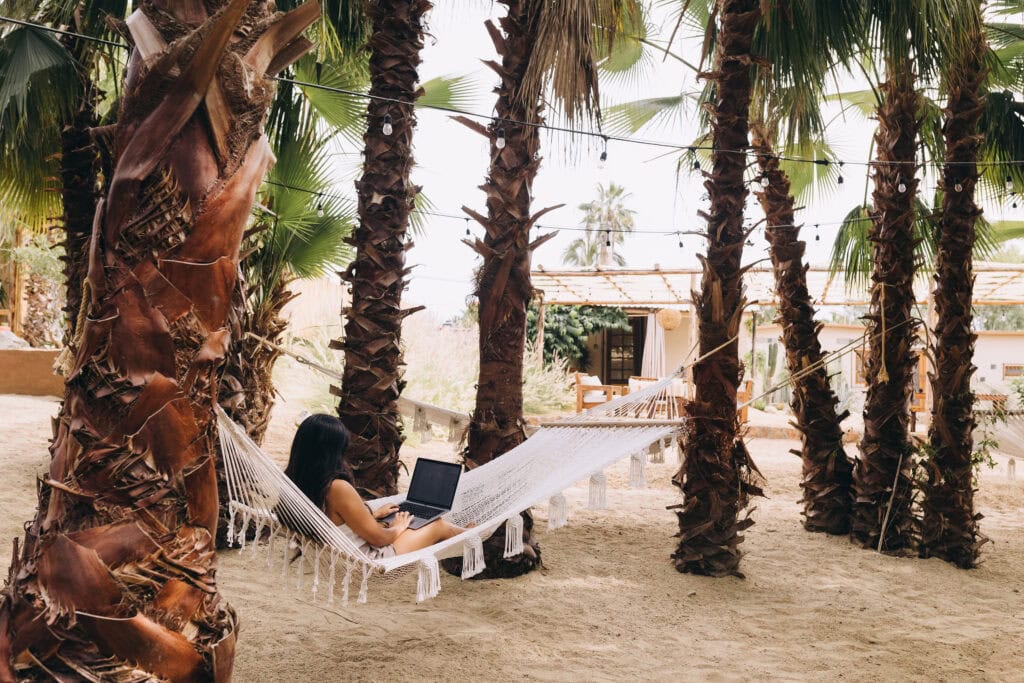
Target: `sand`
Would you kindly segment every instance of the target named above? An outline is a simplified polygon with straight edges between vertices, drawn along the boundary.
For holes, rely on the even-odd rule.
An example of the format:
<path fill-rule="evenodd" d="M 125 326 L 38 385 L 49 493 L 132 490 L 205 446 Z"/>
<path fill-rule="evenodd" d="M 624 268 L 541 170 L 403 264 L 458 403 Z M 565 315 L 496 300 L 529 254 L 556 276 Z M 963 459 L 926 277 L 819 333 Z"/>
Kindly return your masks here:
<path fill-rule="evenodd" d="M 625 464 L 610 472 L 609 510 L 586 512 L 584 487 L 569 489 L 570 527 L 540 534 L 546 569 L 515 580 L 464 582 L 446 575 L 437 599 L 417 606 L 411 579 L 372 586 L 369 604 L 333 609 L 311 604 L 308 591 L 296 591 L 294 574 L 286 581 L 233 551 L 221 554 L 220 586 L 240 615 L 242 627 L 236 663 L 237 681 L 526 679 L 543 681 L 680 680 L 1024 680 L 1024 481 L 1006 482 L 1004 456 L 996 470 L 983 472 L 978 499 L 983 531 L 992 538 L 979 569 L 964 572 L 940 561 L 888 557 L 854 547 L 847 540 L 804 533 L 797 508 L 799 464 L 786 441 L 753 440 L 749 447 L 768 480 L 768 498 L 757 501 L 756 524 L 746 535 L 745 579 L 710 579 L 676 573 L 667 557 L 674 545 L 675 520 L 664 508 L 679 499 L 669 480 L 676 464 L 649 465 L 647 490 L 628 490 Z M 0 493 L 0 564 L 9 565 L 10 541 L 34 511 L 34 475 L 46 466 L 46 441 L 56 401 L 0 395 L 6 445 Z M 269 450 L 283 458 L 301 404 L 293 400 L 279 406 L 268 442 Z M 406 455 L 452 456 L 449 444 L 436 441 L 407 449 Z M 542 529 L 546 510 L 537 510 Z"/>

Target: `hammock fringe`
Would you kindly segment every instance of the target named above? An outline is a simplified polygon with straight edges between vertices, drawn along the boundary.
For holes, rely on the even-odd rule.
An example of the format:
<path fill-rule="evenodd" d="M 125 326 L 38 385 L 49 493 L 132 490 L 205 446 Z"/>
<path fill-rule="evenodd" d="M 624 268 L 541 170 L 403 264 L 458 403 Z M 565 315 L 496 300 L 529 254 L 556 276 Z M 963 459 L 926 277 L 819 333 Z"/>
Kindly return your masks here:
<path fill-rule="evenodd" d="M 506 559 L 512 558 L 522 554 L 524 550 L 523 531 L 523 518 L 521 514 L 516 514 L 505 521 L 505 547 L 503 557 Z"/>

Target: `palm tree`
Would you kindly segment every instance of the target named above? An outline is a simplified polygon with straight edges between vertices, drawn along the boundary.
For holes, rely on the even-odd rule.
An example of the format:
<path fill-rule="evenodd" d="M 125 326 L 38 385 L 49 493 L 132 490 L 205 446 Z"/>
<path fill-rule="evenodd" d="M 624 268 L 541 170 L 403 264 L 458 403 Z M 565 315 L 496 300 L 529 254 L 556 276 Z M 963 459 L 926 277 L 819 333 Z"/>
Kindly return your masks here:
<path fill-rule="evenodd" d="M 738 518 L 750 495 L 761 493 L 747 476 L 752 464 L 739 432 L 735 398 L 741 378 L 738 337 L 745 300 L 742 279 L 742 252 L 747 233 L 743 223 L 747 187 L 744 181 L 746 157 L 731 150 L 747 150 L 752 82 L 751 48 L 761 17 L 759 0 L 717 0 L 717 30 L 712 72 L 706 75 L 715 89 L 714 105 L 710 113 L 713 149 L 731 151 L 712 154 L 712 167 L 705 183 L 711 203 L 708 213 L 707 246 L 700 292 L 695 301 L 701 359 L 693 368 L 695 395 L 689 409 L 693 426 L 683 442 L 685 462 L 673 480 L 683 491 L 684 500 L 678 511 L 680 544 L 672 556 L 678 571 L 716 576 L 739 574 L 741 531 L 752 524 L 752 520 Z"/>
<path fill-rule="evenodd" d="M 532 187 L 540 162 L 540 133 L 547 90 L 568 121 L 597 116 L 598 86 L 595 59 L 596 27 L 618 27 L 634 7 L 630 0 L 583 0 L 555 3 L 538 0 L 499 0 L 508 9 L 498 28 L 489 20 L 485 24 L 501 62 L 486 62 L 499 76 L 494 120 L 487 127 L 464 118 L 459 120 L 490 140 L 489 174 L 482 187 L 487 197 L 487 216 L 464 207 L 465 211 L 485 228 L 485 237 L 469 244 L 483 259 L 477 274 L 476 296 L 479 302 L 480 373 L 465 454 L 465 466 L 473 468 L 486 463 L 519 445 L 525 438 L 523 427 L 523 373 L 528 303 L 531 297 L 530 268 L 531 254 L 553 234 L 530 241 L 530 229 L 540 217 L 557 206 L 532 213 Z M 526 553 L 510 561 L 501 560 L 505 541 L 500 531 L 485 547 L 488 575 L 505 576 L 528 572 L 539 563 L 539 547 L 530 542 L 532 519 L 526 511 L 524 527 Z"/>
<path fill-rule="evenodd" d="M 927 479 L 921 483 L 923 516 L 919 551 L 922 557 L 936 556 L 966 569 L 975 566 L 981 544 L 973 501 L 973 465 L 974 395 L 970 387 L 975 336 L 972 330 L 973 254 L 976 221 L 981 212 L 974 200 L 981 140 L 977 133 L 984 108 L 985 57 L 989 51 L 980 20 L 972 32 L 973 47 L 959 55 L 961 61 L 948 70 L 945 81 L 949 99 L 944 129 L 945 159 L 942 181 L 943 197 L 939 229 L 933 298 L 936 318 L 932 350 L 935 370 L 930 376 L 933 400 L 925 466 Z"/>
<path fill-rule="evenodd" d="M 583 224 L 586 232 L 583 237 L 575 239 L 567 245 L 562 258 L 565 264 L 587 267 L 615 265 L 622 267 L 626 265 L 625 258 L 614 249 L 624 244 L 626 234 L 634 230 L 634 211 L 625 207 L 625 201 L 630 195 L 621 186 L 611 183 L 607 187 L 598 183 L 598 199 L 580 205 L 579 209 L 584 212 Z"/>
<path fill-rule="evenodd" d="M 58 41 L 52 34 L 28 26 L 16 25 L 0 41 L 0 104 L 4 124 L 0 126 L 0 149 L 4 150 L 0 183 L 0 197 L 7 213 L 36 231 L 60 217 L 64 235 L 66 337 L 72 340 L 82 297 L 82 284 L 87 266 L 87 248 L 95 210 L 101 158 L 92 131 L 99 121 L 98 111 L 104 98 L 97 81 L 118 71 L 117 61 L 109 58 L 109 48 L 102 43 L 69 34 L 76 33 L 106 40 L 116 37 L 107 17 L 125 17 L 126 3 L 122 0 L 104 0 L 84 2 L 47 1 L 38 6 L 16 2 L 9 8 L 15 19 L 31 20 L 69 29 Z"/>
<path fill-rule="evenodd" d="M 269 3 L 182 2 L 156 16 L 147 4 L 129 25 L 148 34 L 131 56 L 113 140 L 117 141 L 108 191 L 98 206 L 88 272 L 88 307 L 75 364 L 68 376 L 64 415 L 56 426 L 49 477 L 39 487 L 39 509 L 12 561 L 11 580 L 0 605 L 0 681 L 50 678 L 100 680 L 139 679 L 228 680 L 237 636 L 237 617 L 217 593 L 214 542 L 217 508 L 214 456 L 216 369 L 226 353 L 228 304 L 237 274 L 239 247 L 256 191 L 273 156 L 261 129 L 273 90 L 263 76 L 311 45 L 298 36 L 318 15 L 313 3 L 285 15 L 273 15 Z"/>
<path fill-rule="evenodd" d="M 897 551 L 913 547 L 916 531 L 912 509 L 913 483 L 913 449 L 908 432 L 912 374 L 916 361 L 913 281 L 916 273 L 914 228 L 917 157 L 922 99 L 916 88 L 916 73 L 926 77 L 937 72 L 944 61 L 958 62 L 964 51 L 978 47 L 967 40 L 977 8 L 970 3 L 951 3 L 940 0 L 919 0 L 903 3 L 868 2 L 870 36 L 876 44 L 879 60 L 885 67 L 885 82 L 879 87 L 878 125 L 875 140 L 873 211 L 868 237 L 872 245 L 871 303 L 867 317 L 869 355 L 866 370 L 868 389 L 864 409 L 864 434 L 860 446 L 861 456 L 854 469 L 854 498 L 851 537 L 866 547 Z"/>
<path fill-rule="evenodd" d="M 795 378 L 792 407 L 802 439 L 804 526 L 811 531 L 846 533 L 849 522 L 851 465 L 843 450 L 840 422 L 845 416 L 836 413 L 837 399 L 828 382 L 827 369 L 819 366 L 822 355 L 806 280 L 804 246 L 794 219 L 796 198 L 810 191 L 815 180 L 826 185 L 837 182 L 834 167 L 782 161 L 774 150 L 783 149 L 786 157 L 832 156 L 824 140 L 825 126 L 818 102 L 834 68 L 851 60 L 860 17 L 859 1 L 827 2 L 793 0 L 772 5 L 755 36 L 752 50 L 767 66 L 755 69 L 751 111 L 753 148 L 757 153 L 759 198 L 767 218 L 766 234 L 776 278 L 775 288 L 790 372 Z M 686 92 L 678 96 L 655 98 L 617 105 L 610 110 L 612 121 L 631 133 L 653 122 L 669 120 L 694 97 Z M 689 2 L 683 20 L 706 34 L 710 45 L 714 45 L 715 33 L 707 30 L 714 2 Z M 696 103 L 710 104 L 716 91 L 711 84 Z M 697 68 L 661 45 L 661 51 L 696 72 Z M 631 37 L 643 45 L 659 45 L 644 34 Z M 710 123 L 706 108 L 700 107 L 702 128 Z M 624 59 L 609 59 L 621 73 Z M 631 39 L 627 35 L 618 45 L 628 45 Z"/>
<path fill-rule="evenodd" d="M 345 338 L 336 344 L 346 352 L 338 413 L 353 435 L 348 453 L 360 488 L 372 495 L 396 494 L 400 463 L 398 451 L 403 440 L 397 404 L 404 383 L 402 379 L 401 322 L 416 309 L 401 309 L 401 295 L 405 287 L 408 220 L 419 189 L 409 181 L 413 164 L 412 136 L 415 125 L 414 103 L 418 96 L 417 73 L 424 36 L 423 16 L 432 6 L 427 0 L 384 0 L 366 5 L 371 31 L 369 42 L 370 99 L 368 103 L 363 176 L 357 183 L 359 224 L 351 241 L 357 252 L 344 277 L 352 284 L 352 303 L 346 312 Z"/>

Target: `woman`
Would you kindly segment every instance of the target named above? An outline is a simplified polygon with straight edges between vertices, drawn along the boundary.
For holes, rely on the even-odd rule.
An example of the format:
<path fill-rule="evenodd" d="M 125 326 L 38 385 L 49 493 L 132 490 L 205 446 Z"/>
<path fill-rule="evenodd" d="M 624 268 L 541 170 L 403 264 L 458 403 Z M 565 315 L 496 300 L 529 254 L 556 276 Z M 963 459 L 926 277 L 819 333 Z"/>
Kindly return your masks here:
<path fill-rule="evenodd" d="M 441 518 L 415 530 L 408 529 L 412 517 L 407 512 L 397 512 L 398 505 L 386 504 L 374 511 L 364 503 L 354 487 L 352 472 L 344 456 L 350 441 L 350 433 L 339 418 L 324 414 L 315 414 L 305 419 L 299 427 L 293 440 L 289 461 L 285 473 L 312 502 L 325 512 L 334 524 L 341 526 L 356 543 L 362 543 L 360 550 L 375 559 L 416 551 L 452 537 L 466 530 Z M 394 518 L 388 524 L 380 520 L 393 514 Z"/>

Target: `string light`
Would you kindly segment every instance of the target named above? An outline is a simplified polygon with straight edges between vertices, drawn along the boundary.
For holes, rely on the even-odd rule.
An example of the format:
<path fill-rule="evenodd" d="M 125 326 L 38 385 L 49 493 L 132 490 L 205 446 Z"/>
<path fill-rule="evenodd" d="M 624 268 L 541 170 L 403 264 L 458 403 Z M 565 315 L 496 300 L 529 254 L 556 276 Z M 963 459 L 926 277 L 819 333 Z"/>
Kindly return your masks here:
<path fill-rule="evenodd" d="M 506 144 L 505 131 L 503 127 L 499 127 L 497 130 L 497 137 L 495 143 L 495 147 L 500 150 L 505 148 Z"/>
<path fill-rule="evenodd" d="M 955 186 L 955 191 L 959 193 L 963 191 L 963 187 L 961 183 L 957 183 Z"/>
<path fill-rule="evenodd" d="M 837 185 L 841 185 L 844 184 L 844 178 L 842 174 L 842 168 L 845 162 L 839 160 L 838 164 L 840 168 L 839 174 L 837 178 Z"/>
<path fill-rule="evenodd" d="M 610 230 L 606 230 L 606 240 L 605 245 L 606 247 L 610 247 L 612 246 L 611 239 L 611 232 Z"/>
<path fill-rule="evenodd" d="M 815 241 L 820 241 L 820 235 L 819 224 L 815 224 L 814 226 L 815 230 Z"/>
<path fill-rule="evenodd" d="M 382 134 L 386 136 L 390 136 L 393 132 L 393 128 L 391 116 L 388 114 L 384 114 L 383 121 L 381 129 Z"/>
<path fill-rule="evenodd" d="M 608 158 L 608 140 L 607 136 L 602 136 L 603 138 L 604 146 L 600 155 L 598 163 L 598 169 L 604 169 Z"/>
<path fill-rule="evenodd" d="M 766 189 L 770 186 L 770 180 L 769 176 L 767 172 L 766 172 L 761 175 L 760 182 L 761 186 Z"/>
<path fill-rule="evenodd" d="M 317 205 L 317 218 L 323 218 L 325 214 L 324 205 L 322 199 Z"/>
<path fill-rule="evenodd" d="M 902 181 L 898 184 L 897 189 L 899 193 L 905 193 L 907 189 L 907 185 Z"/>
<path fill-rule="evenodd" d="M 350 96 L 407 106 L 414 106 L 509 124 L 533 127 L 576 135 L 598 137 L 629 143 L 672 149 L 696 151 L 699 147 L 649 139 L 609 135 L 599 132 L 505 118 L 496 119 L 492 116 L 456 108 L 430 104 L 415 105 L 415 103 L 396 98 L 388 97 L 280 76 L 274 76 L 270 79 L 303 87 L 308 87 Z M 56 28 L 43 24 L 15 19 L 0 15 L 0 22 L 6 22 L 73 37 L 126 50 L 130 47 L 124 43 Z M 851 161 L 806 158 L 776 155 L 777 160 L 800 163 L 813 163 L 826 166 L 835 163 L 841 166 L 846 163 L 869 167 L 920 165 L 917 160 L 909 161 L 889 160 Z M 947 161 L 937 160 L 930 163 L 935 166 L 950 166 L 967 165 L 989 167 L 1024 165 L 1024 160 L 994 161 Z M 716 150 L 702 145 L 699 149 L 725 154 L 751 155 L 757 153 L 747 149 L 726 149 Z M 699 170 L 699 162 L 694 162 L 694 170 Z"/>
<path fill-rule="evenodd" d="M 1014 187 L 1013 180 L 1011 176 L 1007 174 L 1005 181 L 1005 186 L 1007 191 L 1012 192 Z"/>
<path fill-rule="evenodd" d="M 340 194 L 328 192 L 322 192 L 269 179 L 264 179 L 266 184 L 324 197 L 332 197 L 344 202 L 354 203 L 353 199 Z M 678 230 L 673 225 L 672 229 L 635 228 L 631 230 L 627 230 L 619 228 L 601 228 L 606 232 L 637 234 L 660 236 L 680 235 L 680 241 L 683 232 Z M 533 226 L 538 229 L 574 232 L 592 232 L 592 229 L 577 226 L 555 225 L 538 223 Z M 454 220 L 468 220 L 465 216 L 419 208 L 414 208 L 413 212 L 423 215 Z M 820 224 L 824 226 L 837 226 L 874 220 L 870 217 L 862 217 Z M 805 224 L 780 224 L 766 226 L 766 230 L 798 228 Z M 919 218 L 941 217 L 941 211 L 937 210 L 924 214 L 920 214 Z M 705 194 L 700 198 L 706 201 L 709 197 Z M 816 230 L 819 224 L 814 224 Z"/>
<path fill-rule="evenodd" d="M 467 218 L 465 218 L 466 224 L 466 233 L 465 231 L 466 236 L 471 236 L 470 224 L 470 220 L 467 216 Z"/>

